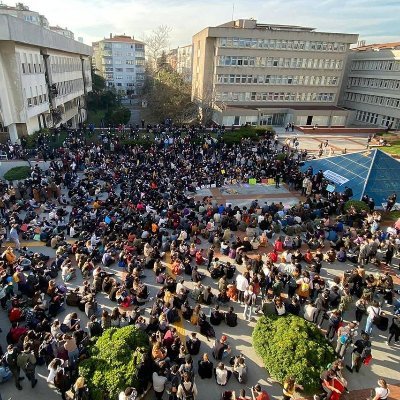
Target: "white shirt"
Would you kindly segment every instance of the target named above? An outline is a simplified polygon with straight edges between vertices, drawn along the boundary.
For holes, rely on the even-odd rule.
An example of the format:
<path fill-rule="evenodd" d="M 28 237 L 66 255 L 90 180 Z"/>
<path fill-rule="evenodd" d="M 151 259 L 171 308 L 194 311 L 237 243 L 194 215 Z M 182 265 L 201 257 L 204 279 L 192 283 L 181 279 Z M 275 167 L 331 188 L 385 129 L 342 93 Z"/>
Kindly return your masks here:
<path fill-rule="evenodd" d="M 380 399 L 387 399 L 390 393 L 390 391 L 391 390 L 380 387 L 376 387 L 375 390 L 375 394 L 379 396 Z"/>
<path fill-rule="evenodd" d="M 215 372 L 216 376 L 216 380 L 217 384 L 221 385 L 225 385 L 227 382 L 227 377 L 228 373 L 226 369 L 221 370 L 220 368 L 216 368 Z"/>
<path fill-rule="evenodd" d="M 239 274 L 236 279 L 237 290 L 242 291 L 246 291 L 249 285 L 248 280 L 241 274 Z"/>
<path fill-rule="evenodd" d="M 152 378 L 153 382 L 153 387 L 154 391 L 158 392 L 162 392 L 164 390 L 166 381 L 167 381 L 167 378 L 163 376 L 160 376 L 156 373 L 158 372 L 153 372 Z"/>
<path fill-rule="evenodd" d="M 367 309 L 367 313 L 369 318 L 372 319 L 380 314 L 380 309 L 379 307 L 369 306 Z"/>

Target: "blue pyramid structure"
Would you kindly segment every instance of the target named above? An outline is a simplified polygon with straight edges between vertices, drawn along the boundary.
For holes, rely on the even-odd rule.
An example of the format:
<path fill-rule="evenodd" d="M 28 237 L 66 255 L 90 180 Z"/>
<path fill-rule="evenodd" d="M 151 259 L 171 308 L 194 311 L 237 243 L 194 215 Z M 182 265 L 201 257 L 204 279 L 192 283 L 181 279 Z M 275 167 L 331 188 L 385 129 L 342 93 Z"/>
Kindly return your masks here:
<path fill-rule="evenodd" d="M 300 168 L 304 172 L 311 166 L 313 169 L 314 174 L 320 170 L 322 170 L 326 179 L 330 180 L 334 185 L 336 191 L 343 192 L 346 186 L 353 190 L 353 200 L 361 200 L 364 193 L 373 198 L 377 207 L 381 207 L 386 201 L 389 195 L 395 193 L 400 197 L 400 162 L 378 149 L 372 149 L 354 153 L 346 154 L 308 161 Z"/>

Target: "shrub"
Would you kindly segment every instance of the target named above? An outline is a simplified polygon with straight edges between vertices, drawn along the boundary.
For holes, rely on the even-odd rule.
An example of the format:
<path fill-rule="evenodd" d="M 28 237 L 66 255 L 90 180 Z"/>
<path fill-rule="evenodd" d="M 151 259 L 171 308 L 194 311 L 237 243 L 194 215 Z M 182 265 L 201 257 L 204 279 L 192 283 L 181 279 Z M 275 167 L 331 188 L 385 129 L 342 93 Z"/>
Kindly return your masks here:
<path fill-rule="evenodd" d="M 240 129 L 232 132 L 227 131 L 223 136 L 222 141 L 228 145 L 231 145 L 240 143 L 242 139 L 250 139 L 253 141 L 258 141 L 259 139 L 257 132 L 251 127 L 241 127 Z"/>
<path fill-rule="evenodd" d="M 148 344 L 148 336 L 131 325 L 121 328 L 115 328 L 107 329 L 103 334 L 90 348 L 90 358 L 81 362 L 79 366 L 79 374 L 84 377 L 87 382 L 93 400 L 113 399 L 117 398 L 120 391 L 124 390 L 129 386 L 137 386 L 136 369 L 141 360 L 144 348 L 147 352 Z"/>
<path fill-rule="evenodd" d="M 284 153 L 281 153 L 277 154 L 276 158 L 277 160 L 284 161 L 286 158 L 286 154 Z"/>
<path fill-rule="evenodd" d="M 22 180 L 27 178 L 30 176 L 31 168 L 28 166 L 20 166 L 9 169 L 4 175 L 4 179 L 9 180 L 7 181 Z"/>
<path fill-rule="evenodd" d="M 365 202 L 356 200 L 350 200 L 346 202 L 344 206 L 344 210 L 347 212 L 351 207 L 354 207 L 357 212 L 368 211 L 369 209 L 369 207 Z"/>
<path fill-rule="evenodd" d="M 261 317 L 258 321 L 252 336 L 255 349 L 257 353 L 262 359 L 265 367 L 271 376 L 282 384 L 286 378 L 290 376 L 294 377 L 297 383 L 303 385 L 306 392 L 311 392 L 317 390 L 320 386 L 320 374 L 329 364 L 335 360 L 335 354 L 333 349 L 329 343 L 315 325 L 299 317 L 293 315 L 281 316 L 272 315 L 267 317 Z"/>

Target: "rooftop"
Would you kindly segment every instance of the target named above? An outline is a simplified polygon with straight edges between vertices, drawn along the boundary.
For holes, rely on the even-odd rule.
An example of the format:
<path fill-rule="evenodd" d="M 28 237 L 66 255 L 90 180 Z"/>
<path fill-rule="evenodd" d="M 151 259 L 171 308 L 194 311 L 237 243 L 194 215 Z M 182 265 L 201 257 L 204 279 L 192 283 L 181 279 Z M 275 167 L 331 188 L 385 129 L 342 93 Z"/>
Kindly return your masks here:
<path fill-rule="evenodd" d="M 114 35 L 114 37 L 111 33 L 109 38 L 104 38 L 103 40 L 107 42 L 118 42 L 131 43 L 135 43 L 144 44 L 143 42 L 136 40 L 132 37 L 125 35 Z"/>
<path fill-rule="evenodd" d="M 373 44 L 358 47 L 351 49 L 355 51 L 359 51 L 382 50 L 400 50 L 400 42 L 391 42 L 389 43 Z"/>

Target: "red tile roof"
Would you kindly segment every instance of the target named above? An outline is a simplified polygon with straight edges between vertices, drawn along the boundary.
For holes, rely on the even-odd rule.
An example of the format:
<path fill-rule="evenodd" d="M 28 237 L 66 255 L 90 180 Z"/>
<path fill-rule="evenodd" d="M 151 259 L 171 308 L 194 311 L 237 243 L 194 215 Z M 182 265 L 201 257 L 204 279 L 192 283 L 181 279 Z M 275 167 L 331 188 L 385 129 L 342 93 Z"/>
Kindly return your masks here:
<path fill-rule="evenodd" d="M 390 42 L 392 43 L 373 44 L 357 47 L 352 50 L 359 51 L 363 51 L 377 49 L 381 50 L 388 49 L 400 49 L 400 42 Z"/>

